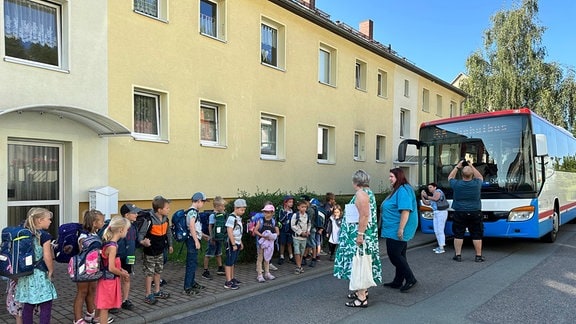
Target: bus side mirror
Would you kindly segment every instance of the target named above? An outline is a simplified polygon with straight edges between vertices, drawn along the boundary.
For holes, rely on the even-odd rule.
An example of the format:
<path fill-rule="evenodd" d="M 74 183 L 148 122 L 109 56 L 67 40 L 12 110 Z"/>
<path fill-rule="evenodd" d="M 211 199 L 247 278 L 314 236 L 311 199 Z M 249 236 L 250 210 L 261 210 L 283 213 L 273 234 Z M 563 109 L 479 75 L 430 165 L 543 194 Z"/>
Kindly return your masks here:
<path fill-rule="evenodd" d="M 533 137 L 533 142 L 535 149 L 535 155 L 538 157 L 546 156 L 548 155 L 547 142 L 546 135 L 542 134 L 534 134 Z"/>
<path fill-rule="evenodd" d="M 420 142 L 418 140 L 412 139 L 405 139 L 399 144 L 398 149 L 398 161 L 403 163 L 406 159 L 406 155 L 407 147 L 409 145 L 415 145 L 419 150 L 420 146 Z"/>

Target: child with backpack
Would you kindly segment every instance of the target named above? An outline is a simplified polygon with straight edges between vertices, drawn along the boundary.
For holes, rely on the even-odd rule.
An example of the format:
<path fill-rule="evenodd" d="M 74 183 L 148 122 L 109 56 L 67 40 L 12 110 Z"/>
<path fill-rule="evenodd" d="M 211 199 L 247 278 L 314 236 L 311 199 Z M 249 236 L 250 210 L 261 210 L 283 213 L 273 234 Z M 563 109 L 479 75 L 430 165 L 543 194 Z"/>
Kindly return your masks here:
<path fill-rule="evenodd" d="M 257 275 L 257 281 L 261 283 L 267 280 L 274 280 L 275 278 L 270 272 L 270 262 L 274 249 L 274 243 L 279 233 L 279 229 L 276 225 L 274 218 L 275 207 L 271 204 L 267 204 L 261 211 L 265 214 L 257 223 L 254 230 L 255 235 L 257 239 L 257 251 L 258 251 L 256 267 Z M 264 277 L 262 266 L 263 261 L 264 263 Z"/>
<path fill-rule="evenodd" d="M 289 255 L 289 261 L 294 263 L 293 247 L 293 235 L 290 224 L 290 221 L 294 212 L 293 208 L 294 206 L 294 196 L 286 195 L 283 200 L 283 205 L 278 210 L 278 225 L 280 226 L 279 243 L 280 247 L 278 265 L 282 265 L 285 260 L 285 251 L 287 251 Z"/>
<path fill-rule="evenodd" d="M 77 324 L 91 323 L 95 318 L 95 311 L 94 298 L 97 285 L 97 281 L 93 281 L 89 282 L 77 282 L 77 291 L 74 303 L 74 323 Z M 100 241 L 100 240 L 96 232 L 104 226 L 104 216 L 99 210 L 86 210 L 83 215 L 83 232 L 78 239 L 78 243 L 80 251 L 90 249 L 94 241 Z M 86 304 L 86 313 L 83 315 L 83 305 Z"/>
<path fill-rule="evenodd" d="M 57 298 L 56 290 L 52 282 L 52 277 L 54 269 L 53 264 L 53 256 L 51 242 L 52 237 L 49 233 L 45 232 L 51 224 L 52 220 L 52 212 L 44 208 L 31 208 L 28 212 L 24 227 L 30 230 L 34 236 L 34 262 L 39 262 L 43 265 L 35 267 L 31 275 L 19 277 L 16 286 L 16 291 L 14 296 L 14 300 L 22 304 L 22 323 L 33 323 L 34 310 L 37 306 L 40 311 L 40 324 L 49 324 L 51 319 L 52 301 Z"/>
<path fill-rule="evenodd" d="M 168 216 L 170 212 L 170 200 L 160 196 L 155 196 L 152 202 L 153 209 L 147 216 L 139 230 L 138 236 L 138 240 L 142 247 L 143 253 L 143 269 L 145 276 L 145 297 L 144 302 L 151 305 L 156 304 L 157 299 L 166 299 L 170 297 L 170 294 L 160 290 L 160 277 L 164 267 L 164 251 L 167 246 L 169 253 L 173 253 L 172 234 L 170 229 Z M 152 282 L 154 282 L 155 292 L 152 292 Z"/>
<path fill-rule="evenodd" d="M 293 240 L 295 259 L 296 265 L 295 274 L 300 274 L 304 272 L 302 266 L 302 254 L 305 252 L 307 239 L 310 235 L 311 226 L 309 218 L 307 213 L 308 203 L 304 200 L 302 200 L 297 203 L 298 212 L 294 213 L 291 220 L 291 228 L 293 232 Z"/>
<path fill-rule="evenodd" d="M 329 219 L 326 226 L 326 237 L 328 240 L 330 255 L 329 260 L 334 262 L 335 256 L 335 252 L 338 247 L 339 243 L 340 228 L 342 221 L 342 209 L 340 205 L 335 205 L 332 210 L 332 214 Z"/>
<path fill-rule="evenodd" d="M 226 201 L 220 196 L 216 196 L 213 201 L 214 211 L 209 217 L 209 236 L 204 259 L 204 270 L 202 277 L 211 281 L 212 277 L 208 269 L 209 263 L 209 259 L 215 257 L 218 266 L 217 275 L 225 275 L 225 271 L 222 262 L 222 245 L 227 237 L 226 225 L 225 227 L 226 220 L 225 209 Z"/>
<path fill-rule="evenodd" d="M 125 278 L 130 276 L 126 270 L 122 269 L 120 257 L 117 256 L 118 245 L 118 241 L 126 236 L 131 224 L 129 220 L 123 217 L 117 216 L 112 218 L 108 226 L 105 230 L 103 236 L 103 243 L 101 255 L 104 275 L 98 280 L 95 298 L 95 305 L 99 312 L 101 322 L 108 323 L 108 310 L 114 308 L 119 308 L 122 303 L 122 297 L 120 277 Z M 111 279 L 106 273 L 113 275 Z"/>
<path fill-rule="evenodd" d="M 138 212 L 142 210 L 132 203 L 126 203 L 121 206 L 120 210 L 121 216 L 128 220 L 130 224 L 125 237 L 121 238 L 118 242 L 117 256 L 120 258 L 122 269 L 126 270 L 129 275 L 121 277 L 122 289 L 122 300 L 121 309 L 133 310 L 133 305 L 129 298 L 129 296 L 131 285 L 131 276 L 134 272 L 132 267 L 135 263 L 135 254 L 138 231 L 134 223 L 137 217 Z"/>
<path fill-rule="evenodd" d="M 247 205 L 245 199 L 236 199 L 234 203 L 234 212 L 229 215 L 226 222 L 227 233 L 228 235 L 226 246 L 226 257 L 225 268 L 226 282 L 223 288 L 235 290 L 239 288 L 238 285 L 241 282 L 235 278 L 235 264 L 240 250 L 243 250 L 242 236 L 243 232 L 242 216 L 245 213 Z"/>
<path fill-rule="evenodd" d="M 200 290 L 206 288 L 195 281 L 195 276 L 198 260 L 198 251 L 201 247 L 202 231 L 202 225 L 199 219 L 199 209 L 202 208 L 206 200 L 206 195 L 202 192 L 197 192 L 192 195 L 192 203 L 186 215 L 186 222 L 189 232 L 189 236 L 185 242 L 187 248 L 186 267 L 184 281 L 184 293 L 188 295 L 194 295 L 200 293 Z"/>

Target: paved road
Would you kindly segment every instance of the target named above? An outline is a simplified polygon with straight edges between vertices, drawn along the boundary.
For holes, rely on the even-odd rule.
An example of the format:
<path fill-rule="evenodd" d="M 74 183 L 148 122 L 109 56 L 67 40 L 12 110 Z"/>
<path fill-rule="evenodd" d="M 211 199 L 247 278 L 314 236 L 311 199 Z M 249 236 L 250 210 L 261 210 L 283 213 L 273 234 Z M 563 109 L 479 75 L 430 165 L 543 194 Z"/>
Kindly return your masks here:
<path fill-rule="evenodd" d="M 457 263 L 451 260 L 452 250 L 442 255 L 436 255 L 431 252 L 432 245 L 418 247 L 408 251 L 408 257 L 420 283 L 408 293 L 400 293 L 396 290 L 379 287 L 370 290 L 370 306 L 366 309 L 352 309 L 344 306 L 347 282 L 335 279 L 329 274 L 323 274 L 307 281 L 271 287 L 262 286 L 261 290 L 228 302 L 218 303 L 167 319 L 158 323 L 208 323 L 212 322 L 241 323 L 249 322 L 270 323 L 355 323 L 377 322 L 382 323 L 545 323 L 576 323 L 576 313 L 572 310 L 576 302 L 576 225 L 567 225 L 562 227 L 558 240 L 554 245 L 534 241 L 488 240 L 485 244 L 486 263 L 473 263 L 474 254 L 470 243 L 463 252 L 463 263 Z M 391 279 L 393 269 L 385 257 L 383 263 L 385 280 Z"/>

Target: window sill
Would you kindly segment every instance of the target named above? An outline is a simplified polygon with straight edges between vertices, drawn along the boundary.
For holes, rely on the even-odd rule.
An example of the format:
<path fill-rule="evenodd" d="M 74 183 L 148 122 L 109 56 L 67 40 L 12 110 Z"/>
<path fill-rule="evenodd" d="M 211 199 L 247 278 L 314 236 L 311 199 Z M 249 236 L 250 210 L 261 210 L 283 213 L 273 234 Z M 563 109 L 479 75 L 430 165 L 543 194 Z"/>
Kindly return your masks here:
<path fill-rule="evenodd" d="M 356 157 L 352 159 L 356 162 L 366 162 L 366 159 L 362 158 L 356 158 Z"/>
<path fill-rule="evenodd" d="M 388 96 L 378 95 L 376 96 L 382 99 L 388 99 Z"/>
<path fill-rule="evenodd" d="M 265 66 L 266 67 L 273 68 L 271 69 L 277 70 L 282 72 L 286 72 L 286 70 L 282 67 L 280 67 L 272 65 L 262 62 L 261 61 L 261 65 Z"/>
<path fill-rule="evenodd" d="M 324 165 L 334 165 L 337 163 L 333 161 L 321 160 L 317 160 L 317 164 Z"/>
<path fill-rule="evenodd" d="M 62 73 L 66 73 L 69 74 L 70 72 L 69 70 L 61 68 L 61 67 L 54 66 L 40 63 L 32 61 L 15 58 L 10 57 L 6 57 L 5 56 L 4 61 L 12 63 L 25 65 L 44 69 Z"/>
<path fill-rule="evenodd" d="M 132 136 L 136 141 L 151 142 L 161 143 L 168 144 L 169 142 L 170 141 L 166 139 L 154 138 L 149 138 L 140 136 L 133 133 L 132 132 Z"/>
<path fill-rule="evenodd" d="M 227 146 L 225 145 L 220 144 L 216 143 L 205 142 L 201 142 L 200 145 L 200 146 L 205 147 L 214 148 L 223 149 L 227 149 Z"/>
<path fill-rule="evenodd" d="M 144 16 L 163 23 L 168 23 L 168 20 L 165 18 L 158 17 L 147 14 L 136 10 L 133 10 L 134 13 Z"/>
<path fill-rule="evenodd" d="M 211 35 L 206 33 L 200 32 L 200 35 L 204 36 L 211 39 L 224 43 L 227 43 L 226 39 L 220 38 L 221 37 Z"/>
<path fill-rule="evenodd" d="M 322 82 L 323 81 L 319 81 L 318 80 L 319 84 L 327 86 L 334 88 L 336 88 L 336 85 L 328 83 Z"/>
<path fill-rule="evenodd" d="M 271 156 L 262 155 L 261 154 L 260 159 L 266 161 L 271 161 L 284 162 L 286 161 L 285 158 L 282 158 Z"/>
<path fill-rule="evenodd" d="M 376 160 L 376 163 L 382 164 L 386 164 L 387 162 L 384 160 Z"/>
<path fill-rule="evenodd" d="M 364 88 L 355 87 L 355 89 L 359 91 L 367 93 L 366 92 L 368 91 Z"/>

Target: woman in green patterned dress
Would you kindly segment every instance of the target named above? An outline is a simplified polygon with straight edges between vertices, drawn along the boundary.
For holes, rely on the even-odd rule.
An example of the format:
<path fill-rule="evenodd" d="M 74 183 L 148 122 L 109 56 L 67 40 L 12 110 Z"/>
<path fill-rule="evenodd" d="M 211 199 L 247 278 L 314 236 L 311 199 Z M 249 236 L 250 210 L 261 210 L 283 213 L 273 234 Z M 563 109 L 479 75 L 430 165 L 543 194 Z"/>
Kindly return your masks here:
<path fill-rule="evenodd" d="M 352 180 L 353 186 L 356 192 L 349 204 L 354 204 L 359 212 L 358 222 L 351 223 L 349 219 L 348 222 L 346 213 L 344 213 L 339 240 L 340 244 L 336 253 L 336 257 L 334 265 L 334 276 L 340 279 L 350 279 L 352 261 L 357 249 L 360 245 L 364 245 L 367 253 L 371 254 L 372 258 L 372 270 L 373 278 L 376 284 L 381 283 L 381 264 L 379 255 L 376 200 L 375 197 L 369 186 L 370 177 L 364 170 L 359 170 L 354 173 Z M 345 304 L 347 307 L 367 307 L 367 289 L 362 289 L 350 293 L 347 297 L 352 300 Z"/>

